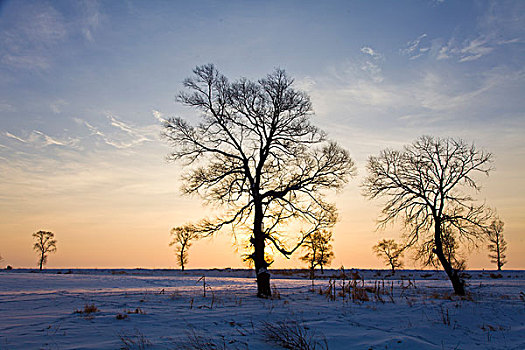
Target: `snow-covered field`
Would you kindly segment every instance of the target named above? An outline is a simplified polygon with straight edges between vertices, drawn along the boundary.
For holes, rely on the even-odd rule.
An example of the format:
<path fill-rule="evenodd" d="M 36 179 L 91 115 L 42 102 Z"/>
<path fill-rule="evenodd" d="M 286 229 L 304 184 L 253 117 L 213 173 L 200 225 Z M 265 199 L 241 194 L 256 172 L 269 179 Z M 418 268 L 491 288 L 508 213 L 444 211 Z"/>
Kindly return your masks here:
<path fill-rule="evenodd" d="M 276 297 L 268 300 L 256 299 L 253 273 L 248 270 L 192 270 L 185 273 L 171 270 L 48 270 L 43 273 L 36 273 L 29 270 L 0 271 L 0 349 L 280 349 L 278 337 L 289 335 L 288 342 L 304 340 L 306 349 L 525 349 L 525 271 L 503 271 L 500 276 L 492 271 L 468 271 L 469 296 L 463 299 L 452 296 L 450 284 L 442 272 L 403 270 L 390 277 L 387 271 L 366 270 L 346 271 L 345 287 L 351 282 L 352 276 L 362 278 L 342 296 L 342 279 L 335 280 L 335 293 L 327 295 L 330 279 L 315 280 L 314 291 L 305 271 L 274 271 L 272 280 Z M 325 276 L 341 276 L 338 270 L 325 271 Z M 203 295 L 203 281 L 205 275 L 206 296 Z M 299 344 L 287 348 L 302 348 Z"/>

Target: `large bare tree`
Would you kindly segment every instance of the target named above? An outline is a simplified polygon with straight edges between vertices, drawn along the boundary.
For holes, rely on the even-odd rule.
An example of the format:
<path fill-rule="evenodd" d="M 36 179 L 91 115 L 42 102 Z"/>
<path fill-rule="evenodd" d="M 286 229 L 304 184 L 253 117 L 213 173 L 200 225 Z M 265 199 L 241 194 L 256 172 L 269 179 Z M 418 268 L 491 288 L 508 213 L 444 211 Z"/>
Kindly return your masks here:
<path fill-rule="evenodd" d="M 195 127 L 181 118 L 171 118 L 164 123 L 164 135 L 174 148 L 169 159 L 183 161 L 187 169 L 183 179 L 183 192 L 187 194 L 199 194 L 208 202 L 216 203 L 225 208 L 224 214 L 212 219 L 204 219 L 197 226 L 201 234 L 210 235 L 230 225 L 235 229 L 248 228 L 253 251 L 251 255 L 257 276 L 258 296 L 267 297 L 271 295 L 268 268 L 269 263 L 265 259 L 265 247 L 269 246 L 286 256 L 292 254 L 312 232 L 333 226 L 336 215 L 335 206 L 325 201 L 324 190 L 342 188 L 354 171 L 354 164 L 347 151 L 333 142 L 327 141 L 325 133 L 310 123 L 312 108 L 309 96 L 293 87 L 293 80 L 281 68 L 255 82 L 244 78 L 231 82 L 212 65 L 208 64 L 194 68 L 193 76 L 184 81 L 185 91 L 178 94 L 178 101 L 199 111 L 201 120 Z M 293 221 L 299 221 L 302 228 L 297 230 L 293 246 L 282 229 Z"/>
<path fill-rule="evenodd" d="M 379 155 L 370 157 L 367 166 L 368 174 L 363 183 L 363 194 L 369 198 L 386 197 L 379 224 L 385 224 L 400 218 L 407 229 L 409 244 L 414 244 L 419 240 L 432 242 L 432 251 L 438 259 L 449 278 L 456 294 L 465 295 L 464 282 L 443 250 L 443 240 L 446 233 L 445 228 L 454 229 L 459 239 L 474 242 L 482 237 L 491 214 L 483 204 L 476 204 L 469 192 L 479 191 L 478 181 L 474 177 L 476 173 L 487 174 L 491 171 L 492 154 L 478 149 L 460 139 L 438 138 L 423 136 L 401 150 L 388 149 L 381 151 Z"/>
<path fill-rule="evenodd" d="M 56 245 L 57 241 L 54 238 L 54 232 L 44 231 L 41 230 L 32 234 L 35 241 L 33 248 L 39 255 L 39 269 L 41 270 L 43 269 L 43 265 L 47 263 L 48 254 L 51 253 L 56 252 L 57 249 Z"/>

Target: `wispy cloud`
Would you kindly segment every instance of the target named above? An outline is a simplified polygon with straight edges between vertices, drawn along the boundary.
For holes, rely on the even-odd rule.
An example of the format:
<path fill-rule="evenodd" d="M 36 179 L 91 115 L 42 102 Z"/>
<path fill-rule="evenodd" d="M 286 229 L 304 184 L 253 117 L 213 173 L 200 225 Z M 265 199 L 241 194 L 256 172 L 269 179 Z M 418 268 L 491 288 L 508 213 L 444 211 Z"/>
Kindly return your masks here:
<path fill-rule="evenodd" d="M 6 65 L 18 68 L 42 70 L 47 69 L 50 65 L 50 54 L 49 50 L 54 48 L 56 44 L 64 40 L 67 36 L 67 31 L 63 16 L 50 5 L 44 2 L 38 2 L 34 3 L 16 3 L 7 5 L 16 7 L 16 12 L 13 8 L 14 17 L 12 21 L 13 26 L 5 30 L 0 33 L 0 42 L 3 46 L 0 50 L 1 62 Z"/>
<path fill-rule="evenodd" d="M 50 109 L 56 114 L 58 114 L 62 112 L 62 107 L 68 105 L 68 102 L 62 99 L 60 99 L 50 103 Z"/>
<path fill-rule="evenodd" d="M 380 54 L 370 47 L 366 46 L 365 46 L 360 49 L 361 52 L 370 56 L 375 60 L 379 60 L 383 59 L 383 55 Z"/>
<path fill-rule="evenodd" d="M 405 48 L 401 49 L 402 53 L 413 59 L 421 57 L 424 53 L 430 53 L 438 60 L 450 60 L 462 63 L 474 62 L 506 49 L 506 46 L 525 42 L 525 6 L 524 1 L 508 2 L 494 2 L 487 3 L 486 12 L 477 17 L 475 31 L 456 28 L 454 36 L 447 38 L 430 38 L 429 35 L 423 34 L 416 39 L 408 42 Z M 431 45 L 426 44 L 425 41 L 431 41 Z"/>
<path fill-rule="evenodd" d="M 401 81 L 388 80 L 379 85 L 373 81 L 360 79 L 354 71 L 345 68 L 335 69 L 336 75 L 319 79 L 312 93 L 317 112 L 324 115 L 340 116 L 346 120 L 350 117 L 356 124 L 366 124 L 373 125 L 374 121 L 380 123 L 382 129 L 407 124 L 400 124 L 396 125 L 396 121 L 401 120 L 424 127 L 434 125 L 443 121 L 450 121 L 461 116 L 460 120 L 467 120 L 480 117 L 475 115 L 484 111 L 480 107 L 490 94 L 500 94 L 516 84 L 522 84 L 525 79 L 525 71 L 518 72 L 511 70 L 497 69 L 474 76 L 472 74 L 456 76 L 435 67 L 427 67 L 423 72 L 419 66 L 417 71 L 411 73 L 411 79 L 405 79 Z"/>
<path fill-rule="evenodd" d="M 105 136 L 102 132 L 88 122 L 80 118 L 72 118 L 77 124 L 82 125 L 88 128 L 88 129 L 91 133 L 90 135 L 102 136 L 103 137 Z"/>
<path fill-rule="evenodd" d="M 372 59 L 367 59 L 361 66 L 361 70 L 368 73 L 374 82 L 379 83 L 383 81 L 384 79 L 382 72 L 381 62 L 384 60 L 384 56 L 368 46 L 365 46 L 360 49 L 360 51 L 367 56 Z"/>
<path fill-rule="evenodd" d="M 118 141 L 113 140 L 110 144 L 115 147 L 120 148 L 128 148 L 148 141 L 152 141 L 151 134 L 149 128 L 141 128 L 133 126 L 123 121 L 118 119 L 112 115 L 107 115 L 108 119 L 111 121 L 111 125 L 127 134 L 127 139 L 122 139 Z"/>
<path fill-rule="evenodd" d="M 135 136 L 137 134 L 135 130 L 124 122 L 111 115 L 108 115 L 107 118 L 111 121 L 111 125 L 127 133 L 127 134 Z"/>
<path fill-rule="evenodd" d="M 164 114 L 161 112 L 157 110 L 152 110 L 152 114 L 155 119 L 161 123 L 165 122 L 166 120 L 166 118 L 164 118 Z"/>
<path fill-rule="evenodd" d="M 15 69 L 44 71 L 53 65 L 57 51 L 69 40 L 79 36 L 83 37 L 90 42 L 95 41 L 95 35 L 103 22 L 104 16 L 99 8 L 98 1 L 81 1 L 73 4 L 77 5 L 69 8 L 71 12 L 66 15 L 58 10 L 60 7 L 51 2 L 44 1 L 30 2 L 7 2 L 4 9 L 13 15 L 0 26 L 0 62 Z"/>
<path fill-rule="evenodd" d="M 466 62 L 478 60 L 478 59 L 491 53 L 494 49 L 494 44 L 487 38 L 481 36 L 474 39 L 464 41 L 458 44 L 455 39 L 452 39 L 438 51 L 437 60 L 456 58 L 460 62 Z"/>
<path fill-rule="evenodd" d="M 12 112 L 16 111 L 16 109 L 12 104 L 4 102 L 0 102 L 0 112 Z"/>
<path fill-rule="evenodd" d="M 84 1 L 79 3 L 83 15 L 81 23 L 81 29 L 82 33 L 86 39 L 91 42 L 95 42 L 94 36 L 96 32 L 99 28 L 104 17 L 96 1 Z"/>
<path fill-rule="evenodd" d="M 400 50 L 402 54 L 408 56 L 410 60 L 416 59 L 426 54 L 430 51 L 430 47 L 426 41 L 428 36 L 425 32 L 415 39 L 407 42 L 406 47 Z"/>
<path fill-rule="evenodd" d="M 4 134 L 8 137 L 16 140 L 23 143 L 26 143 L 27 141 L 8 132 L 4 132 Z"/>
<path fill-rule="evenodd" d="M 9 138 L 28 145 L 32 145 L 36 147 L 44 147 L 53 145 L 60 146 L 74 146 L 78 140 L 72 138 L 62 139 L 50 136 L 38 130 L 32 130 L 27 137 L 23 138 L 24 137 L 17 136 L 9 132 L 4 132 L 4 135 Z"/>
<path fill-rule="evenodd" d="M 121 149 L 127 149 L 144 143 L 153 141 L 158 133 L 159 124 L 155 124 L 138 127 L 126 122 L 111 113 L 106 116 L 107 123 L 102 124 L 95 126 L 88 122 L 80 118 L 73 118 L 76 123 L 85 126 L 90 132 L 90 136 L 98 137 L 105 144 L 114 148 Z M 156 119 L 161 118 L 161 113 L 157 111 L 154 111 L 153 115 Z"/>
<path fill-rule="evenodd" d="M 488 54 L 495 49 L 487 45 L 488 41 L 486 39 L 478 38 L 471 41 L 464 47 L 460 50 L 461 56 L 458 62 L 466 62 L 476 60 Z"/>
<path fill-rule="evenodd" d="M 7 53 L 2 56 L 1 61 L 4 64 L 18 69 L 37 70 L 44 70 L 49 68 L 50 64 L 48 58 L 35 54 L 30 55 L 18 54 L 11 54 Z"/>
<path fill-rule="evenodd" d="M 48 146 L 49 145 L 55 145 L 64 146 L 68 143 L 65 143 L 56 139 L 52 138 L 51 136 L 47 135 L 42 132 L 35 130 L 34 129 L 30 139 L 32 141 L 36 139 L 36 138 L 32 136 L 36 134 L 37 138 L 43 138 L 44 142 L 44 145 Z"/>

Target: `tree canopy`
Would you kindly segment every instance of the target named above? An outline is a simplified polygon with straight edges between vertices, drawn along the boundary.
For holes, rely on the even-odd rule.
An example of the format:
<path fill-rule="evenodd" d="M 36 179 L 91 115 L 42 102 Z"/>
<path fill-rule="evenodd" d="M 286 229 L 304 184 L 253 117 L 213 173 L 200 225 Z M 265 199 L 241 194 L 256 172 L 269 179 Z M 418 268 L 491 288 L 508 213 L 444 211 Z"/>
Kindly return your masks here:
<path fill-rule="evenodd" d="M 309 95 L 292 87 L 294 82 L 281 68 L 255 82 L 244 78 L 231 82 L 212 65 L 208 64 L 194 68 L 193 76 L 184 81 L 185 90 L 178 95 L 178 102 L 200 111 L 200 124 L 192 125 L 180 117 L 166 119 L 163 134 L 174 148 L 168 159 L 183 161 L 187 169 L 183 177 L 182 191 L 187 194 L 199 194 L 205 201 L 221 205 L 225 210 L 223 215 L 212 219 L 206 218 L 196 225 L 202 234 L 210 235 L 230 225 L 237 229 L 250 227 L 253 250 L 252 256 L 258 278 L 258 296 L 270 296 L 269 277 L 266 270 L 269 264 L 264 259 L 264 248 L 269 244 L 285 256 L 292 254 L 312 232 L 324 228 L 329 228 L 335 223 L 336 211 L 335 206 L 325 200 L 325 190 L 342 188 L 349 176 L 354 174 L 354 164 L 347 151 L 328 139 L 323 131 L 311 124 L 312 106 Z M 288 246 L 283 239 L 286 233 L 283 229 L 293 221 L 299 222 L 303 229 L 297 232 L 295 244 Z"/>
<path fill-rule="evenodd" d="M 171 229 L 170 233 L 173 237 L 173 240 L 168 244 L 171 246 L 176 245 L 177 261 L 178 264 L 183 272 L 188 261 L 189 249 L 192 245 L 192 241 L 199 239 L 200 237 L 196 230 L 195 226 L 190 224 L 181 226 L 177 227 Z"/>
<path fill-rule="evenodd" d="M 464 283 L 460 280 L 457 270 L 452 267 L 443 250 L 443 241 L 446 228 L 454 231 L 458 239 L 472 241 L 482 238 L 488 220 L 492 214 L 484 204 L 477 204 L 469 192 L 479 191 L 480 187 L 475 177 L 475 173 L 488 174 L 492 169 L 492 154 L 476 148 L 460 139 L 444 138 L 436 138 L 429 136 L 423 136 L 401 150 L 384 149 L 378 156 L 370 157 L 367 164 L 368 175 L 363 182 L 363 194 L 370 199 L 386 198 L 379 223 L 384 224 L 400 219 L 407 229 L 408 242 L 413 245 L 419 240 L 432 241 L 432 251 L 439 260 L 450 279 L 457 294 L 464 294 Z"/>
<path fill-rule="evenodd" d="M 495 218 L 491 223 L 488 228 L 487 233 L 489 243 L 487 247 L 488 247 L 489 251 L 489 257 L 491 260 L 491 262 L 496 264 L 498 271 L 506 264 L 506 257 L 507 243 L 504 238 L 503 234 L 504 228 L 504 222 L 498 218 Z"/>
<path fill-rule="evenodd" d="M 373 246 L 373 250 L 378 257 L 382 257 L 387 264 L 390 265 L 393 274 L 395 273 L 395 269 L 403 266 L 402 260 L 401 260 L 405 247 L 399 244 L 392 239 L 388 240 L 387 239 L 383 239 Z"/>
<path fill-rule="evenodd" d="M 41 271 L 43 267 L 47 262 L 49 252 L 50 253 L 56 252 L 57 248 L 56 245 L 57 241 L 54 237 L 54 232 L 44 231 L 40 231 L 36 232 L 32 235 L 35 241 L 33 248 L 39 255 L 39 259 L 38 264 L 39 264 L 39 268 Z"/>

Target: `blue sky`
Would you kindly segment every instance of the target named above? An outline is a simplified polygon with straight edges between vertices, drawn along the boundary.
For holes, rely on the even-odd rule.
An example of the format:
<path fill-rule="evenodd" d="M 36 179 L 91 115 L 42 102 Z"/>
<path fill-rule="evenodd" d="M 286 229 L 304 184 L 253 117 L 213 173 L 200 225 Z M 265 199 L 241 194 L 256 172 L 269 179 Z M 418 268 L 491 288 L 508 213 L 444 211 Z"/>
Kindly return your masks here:
<path fill-rule="evenodd" d="M 55 259 L 56 266 L 171 266 L 175 262 L 167 245 L 169 228 L 200 217 L 203 211 L 199 199 L 182 197 L 177 192 L 181 166 L 164 162 L 169 149 L 159 138 L 161 117 L 181 115 L 195 122 L 197 114 L 175 103 L 174 97 L 194 66 L 213 62 L 227 77 L 259 79 L 277 67 L 285 68 L 312 98 L 316 115 L 313 121 L 347 149 L 357 161 L 359 175 L 336 200 L 343 218 L 335 233 L 338 264 L 370 266 L 381 263 L 370 257 L 370 247 L 383 233 L 374 232 L 378 206 L 362 200 L 358 187 L 367 157 L 386 147 L 400 147 L 422 134 L 461 137 L 496 154 L 496 172 L 483 182 L 486 188 L 478 197 L 497 209 L 505 222 L 515 266 L 525 268 L 524 228 L 525 160 L 525 2 L 521 1 L 426 1 L 5 1 L 0 3 L 0 216 L 0 254 L 15 265 L 32 266 L 30 232 L 46 228 L 55 231 L 62 245 Z M 198 243 L 194 266 L 206 266 L 206 245 L 220 245 L 227 251 L 208 264 L 241 264 L 227 238 L 218 238 L 211 243 Z M 478 267 L 489 265 L 483 252 L 478 252 L 473 264 Z M 115 242 L 120 242 L 123 253 L 113 258 Z"/>

